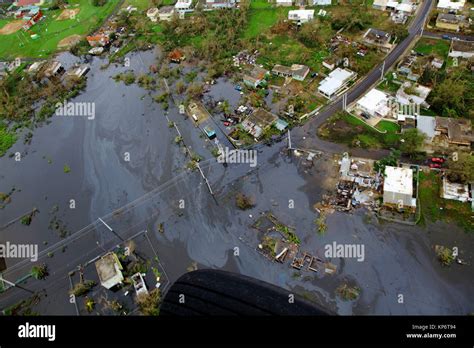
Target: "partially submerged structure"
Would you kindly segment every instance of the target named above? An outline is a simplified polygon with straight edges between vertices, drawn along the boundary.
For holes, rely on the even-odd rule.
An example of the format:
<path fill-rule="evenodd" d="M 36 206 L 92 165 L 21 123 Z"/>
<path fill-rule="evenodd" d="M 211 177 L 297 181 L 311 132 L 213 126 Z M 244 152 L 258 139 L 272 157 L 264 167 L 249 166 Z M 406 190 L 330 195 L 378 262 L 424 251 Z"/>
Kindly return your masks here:
<path fill-rule="evenodd" d="M 278 117 L 270 112 L 265 110 L 261 108 L 258 108 L 242 122 L 242 128 L 254 137 L 254 138 L 258 139 L 262 136 L 263 132 L 274 124 L 278 119 Z"/>
<path fill-rule="evenodd" d="M 111 251 L 103 256 L 97 261 L 96 260 L 95 265 L 100 281 L 101 285 L 107 289 L 110 289 L 122 283 L 124 279 L 122 272 L 123 268 L 116 254 Z"/>

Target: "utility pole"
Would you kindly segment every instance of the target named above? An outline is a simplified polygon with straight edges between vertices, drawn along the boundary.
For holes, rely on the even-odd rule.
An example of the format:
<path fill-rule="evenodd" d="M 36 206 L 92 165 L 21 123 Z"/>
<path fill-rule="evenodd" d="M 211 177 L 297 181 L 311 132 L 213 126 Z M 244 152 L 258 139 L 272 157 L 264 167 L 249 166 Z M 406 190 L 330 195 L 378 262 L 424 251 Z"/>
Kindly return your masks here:
<path fill-rule="evenodd" d="M 0 273 L 0 281 L 4 282 L 12 286 L 13 287 L 15 287 L 23 290 L 28 292 L 32 294 L 34 294 L 34 292 L 30 290 L 20 286 L 3 278 L 3 277 Z"/>
<path fill-rule="evenodd" d="M 384 78 L 385 64 L 385 59 L 382 64 L 381 71 L 381 80 L 385 79 Z"/>
<path fill-rule="evenodd" d="M 108 229 L 113 233 L 122 241 L 124 241 L 124 239 L 117 234 L 113 229 L 100 218 L 97 219 L 104 224 L 107 228 Z"/>

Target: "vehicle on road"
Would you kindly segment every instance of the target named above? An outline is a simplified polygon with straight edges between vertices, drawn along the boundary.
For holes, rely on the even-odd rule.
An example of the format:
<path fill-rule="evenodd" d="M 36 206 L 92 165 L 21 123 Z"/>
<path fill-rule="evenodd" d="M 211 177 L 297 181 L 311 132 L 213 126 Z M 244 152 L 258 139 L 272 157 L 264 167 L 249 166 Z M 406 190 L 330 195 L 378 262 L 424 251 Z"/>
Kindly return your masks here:
<path fill-rule="evenodd" d="M 205 128 L 204 126 L 204 131 L 208 138 L 211 139 L 215 138 L 216 137 L 216 133 L 214 129 L 213 130 L 210 126 L 206 126 Z"/>

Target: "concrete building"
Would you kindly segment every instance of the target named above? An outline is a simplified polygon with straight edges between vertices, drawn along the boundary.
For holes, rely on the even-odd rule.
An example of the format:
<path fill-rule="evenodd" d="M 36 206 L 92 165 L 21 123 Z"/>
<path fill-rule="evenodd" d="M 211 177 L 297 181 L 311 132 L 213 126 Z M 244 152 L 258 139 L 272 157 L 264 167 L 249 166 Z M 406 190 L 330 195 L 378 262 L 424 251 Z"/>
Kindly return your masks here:
<path fill-rule="evenodd" d="M 386 5 L 387 7 L 388 0 L 374 0 L 373 5 L 372 5 L 374 9 L 381 10 L 386 10 Z"/>
<path fill-rule="evenodd" d="M 176 12 L 181 13 L 191 12 L 193 11 L 192 6 L 192 0 L 178 0 L 174 6 Z"/>
<path fill-rule="evenodd" d="M 277 116 L 263 109 L 258 108 L 242 122 L 242 128 L 250 134 L 256 139 L 258 139 L 262 136 L 264 131 L 270 127 L 278 120 Z"/>
<path fill-rule="evenodd" d="M 472 197 L 470 197 L 470 191 L 469 184 L 465 184 L 453 183 L 449 181 L 446 177 L 443 177 L 442 187 L 441 192 L 441 197 L 445 199 L 454 200 L 464 202 L 472 201 Z"/>
<path fill-rule="evenodd" d="M 450 57 L 465 58 L 470 58 L 474 56 L 474 41 L 454 40 L 452 40 L 452 42 L 449 54 Z"/>
<path fill-rule="evenodd" d="M 314 10 L 293 10 L 288 12 L 288 19 L 293 22 L 297 23 L 299 25 L 303 24 L 314 19 Z"/>
<path fill-rule="evenodd" d="M 337 68 L 330 73 L 325 79 L 321 81 L 317 91 L 327 98 L 330 99 L 338 94 L 347 87 L 348 83 L 356 77 L 356 73 L 352 71 L 345 69 Z"/>
<path fill-rule="evenodd" d="M 123 268 L 118 258 L 114 252 L 110 252 L 102 256 L 97 262 L 96 260 L 95 265 L 100 281 L 101 285 L 105 287 L 106 289 L 110 289 L 122 283 L 124 279 L 122 272 Z"/>
<path fill-rule="evenodd" d="M 450 30 L 455 31 L 459 31 L 461 27 L 465 25 L 465 16 L 456 15 L 447 13 L 439 13 L 436 22 L 436 27 L 438 28 Z"/>
<path fill-rule="evenodd" d="M 458 146 L 471 147 L 471 145 L 474 141 L 474 135 L 472 129 L 471 121 L 466 119 L 459 119 L 444 117 L 435 117 L 436 125 L 435 129 L 438 136 L 447 140 L 448 145 L 454 145 Z"/>
<path fill-rule="evenodd" d="M 433 141 L 433 140 L 436 135 L 436 121 L 435 117 L 418 115 L 417 117 L 416 115 L 415 121 L 416 127 L 420 133 L 422 133 L 426 136 L 426 140 L 429 142 Z"/>
<path fill-rule="evenodd" d="M 158 16 L 160 21 L 171 21 L 172 17 L 173 17 L 175 8 L 172 6 L 164 6 L 160 8 L 159 7 Z"/>
<path fill-rule="evenodd" d="M 205 9 L 209 10 L 218 9 L 232 8 L 236 6 L 237 1 L 235 0 L 205 0 L 205 4 L 204 5 Z"/>
<path fill-rule="evenodd" d="M 290 67 L 282 66 L 284 65 L 278 65 L 278 64 L 273 67 L 272 72 L 274 74 L 278 76 L 286 77 L 290 77 L 294 79 L 299 81 L 303 81 L 309 73 L 310 70 L 308 66 L 298 64 L 294 64 Z"/>
<path fill-rule="evenodd" d="M 243 75 L 243 82 L 248 86 L 254 88 L 256 88 L 264 83 L 265 79 L 269 74 L 267 70 L 262 68 L 258 66 L 253 66 L 252 70 L 249 72 Z"/>
<path fill-rule="evenodd" d="M 379 30 L 371 28 L 366 31 L 363 37 L 363 41 L 368 44 L 371 45 L 376 46 L 386 51 L 391 49 L 392 45 L 390 44 L 391 36 L 389 33 Z"/>
<path fill-rule="evenodd" d="M 391 111 L 389 104 L 389 95 L 381 91 L 374 88 L 357 101 L 356 105 L 361 111 L 366 113 L 371 116 L 376 117 L 385 117 L 389 115 Z"/>
<path fill-rule="evenodd" d="M 437 6 L 438 9 L 446 11 L 457 11 L 462 10 L 466 2 L 466 0 L 457 0 L 453 1 L 449 0 L 439 0 Z"/>
<path fill-rule="evenodd" d="M 158 20 L 158 16 L 159 12 L 158 8 L 155 7 L 153 8 L 148 9 L 147 13 L 147 17 L 153 22 L 157 22 Z"/>
<path fill-rule="evenodd" d="M 414 190 L 413 189 L 413 170 L 410 168 L 406 168 L 387 166 L 385 168 L 385 176 L 383 188 L 383 201 L 384 205 L 401 209 L 409 209 L 411 210 L 416 209 L 416 198 L 413 197 Z"/>

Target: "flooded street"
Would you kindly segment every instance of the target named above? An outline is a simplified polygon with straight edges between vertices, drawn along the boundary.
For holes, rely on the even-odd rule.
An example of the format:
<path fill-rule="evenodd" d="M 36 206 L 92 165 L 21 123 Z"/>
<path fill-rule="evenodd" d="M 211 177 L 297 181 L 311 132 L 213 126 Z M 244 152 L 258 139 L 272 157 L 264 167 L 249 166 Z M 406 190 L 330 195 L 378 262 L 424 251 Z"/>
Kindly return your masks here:
<path fill-rule="evenodd" d="M 336 212 L 328 216 L 326 233 L 318 234 L 314 221 L 318 216 L 313 207 L 331 187 L 328 168 L 335 163 L 330 155 L 316 160 L 314 167 L 305 170 L 300 157 L 288 156 L 284 140 L 271 146 L 258 146 L 258 167 L 252 168 L 247 164 L 222 166 L 207 149 L 209 140 L 203 138 L 199 130 L 173 105 L 166 111 L 152 99 L 163 92 L 144 90 L 135 84 L 127 86 L 110 78 L 131 68 L 138 75 L 148 73 L 150 65 L 156 62 L 156 52 L 151 51 L 130 54 L 130 67 L 112 65 L 101 70 L 105 60 L 92 59 L 86 90 L 73 101 L 95 102 L 96 118 L 53 116 L 50 123 L 35 129 L 31 145 L 25 145 L 21 138 L 9 151 L 22 153 L 20 162 L 6 155 L 0 159 L 0 192 L 8 192 L 15 187 L 11 202 L 0 213 L 0 240 L 15 243 L 36 243 L 42 253 L 39 261 L 49 264 L 50 276 L 39 286 L 29 279 L 24 285 L 46 289 L 47 296 L 35 308 L 42 314 L 75 314 L 73 307 L 64 305 L 68 300 L 67 272 L 118 243 L 116 237 L 97 221 L 101 217 L 121 236 L 125 238 L 146 229 L 156 237 L 159 258 L 171 282 L 193 268 L 215 268 L 238 272 L 284 287 L 341 314 L 466 314 L 474 312 L 474 237 L 455 226 L 438 223 L 421 228 L 380 222 L 369 212 L 360 209 L 353 214 Z M 365 259 L 362 263 L 354 259 L 331 259 L 337 267 L 337 274 L 321 276 L 305 269 L 298 272 L 286 263 L 282 264 L 270 261 L 259 253 L 257 235 L 251 226 L 262 213 L 270 211 L 287 225 L 294 227 L 301 241 L 301 250 L 324 257 L 324 245 L 332 243 L 356 243 L 365 245 Z M 203 157 L 200 164 L 214 192 L 212 197 L 198 171 L 186 169 L 187 159 L 182 147 L 175 144 L 176 130 L 168 126 L 166 116 L 177 125 L 187 146 Z M 458 246 L 462 257 L 470 265 L 442 267 L 434 254 L 434 244 Z M 227 99 L 234 108 L 241 97 L 230 81 L 219 79 L 208 94 L 215 100 Z M 335 289 L 346 280 L 355 284 L 362 290 L 359 299 L 353 302 L 345 302 L 336 297 Z M 31 268 L 31 263 L 16 259 L 8 259 L 4 278 L 12 280 L 21 277 Z M 26 294 L 14 289 L 0 295 L 0 309 L 4 308 L 23 298 Z M 235 195 L 240 192 L 251 195 L 256 205 L 246 212 L 236 208 Z M 29 227 L 20 223 L 19 218 L 34 208 L 39 210 Z M 62 53 L 58 59 L 70 64 L 77 58 Z M 60 230 L 51 228 L 51 222 L 59 220 Z M 64 165 L 72 170 L 65 174 Z M 158 231 L 161 223 L 165 232 Z"/>

